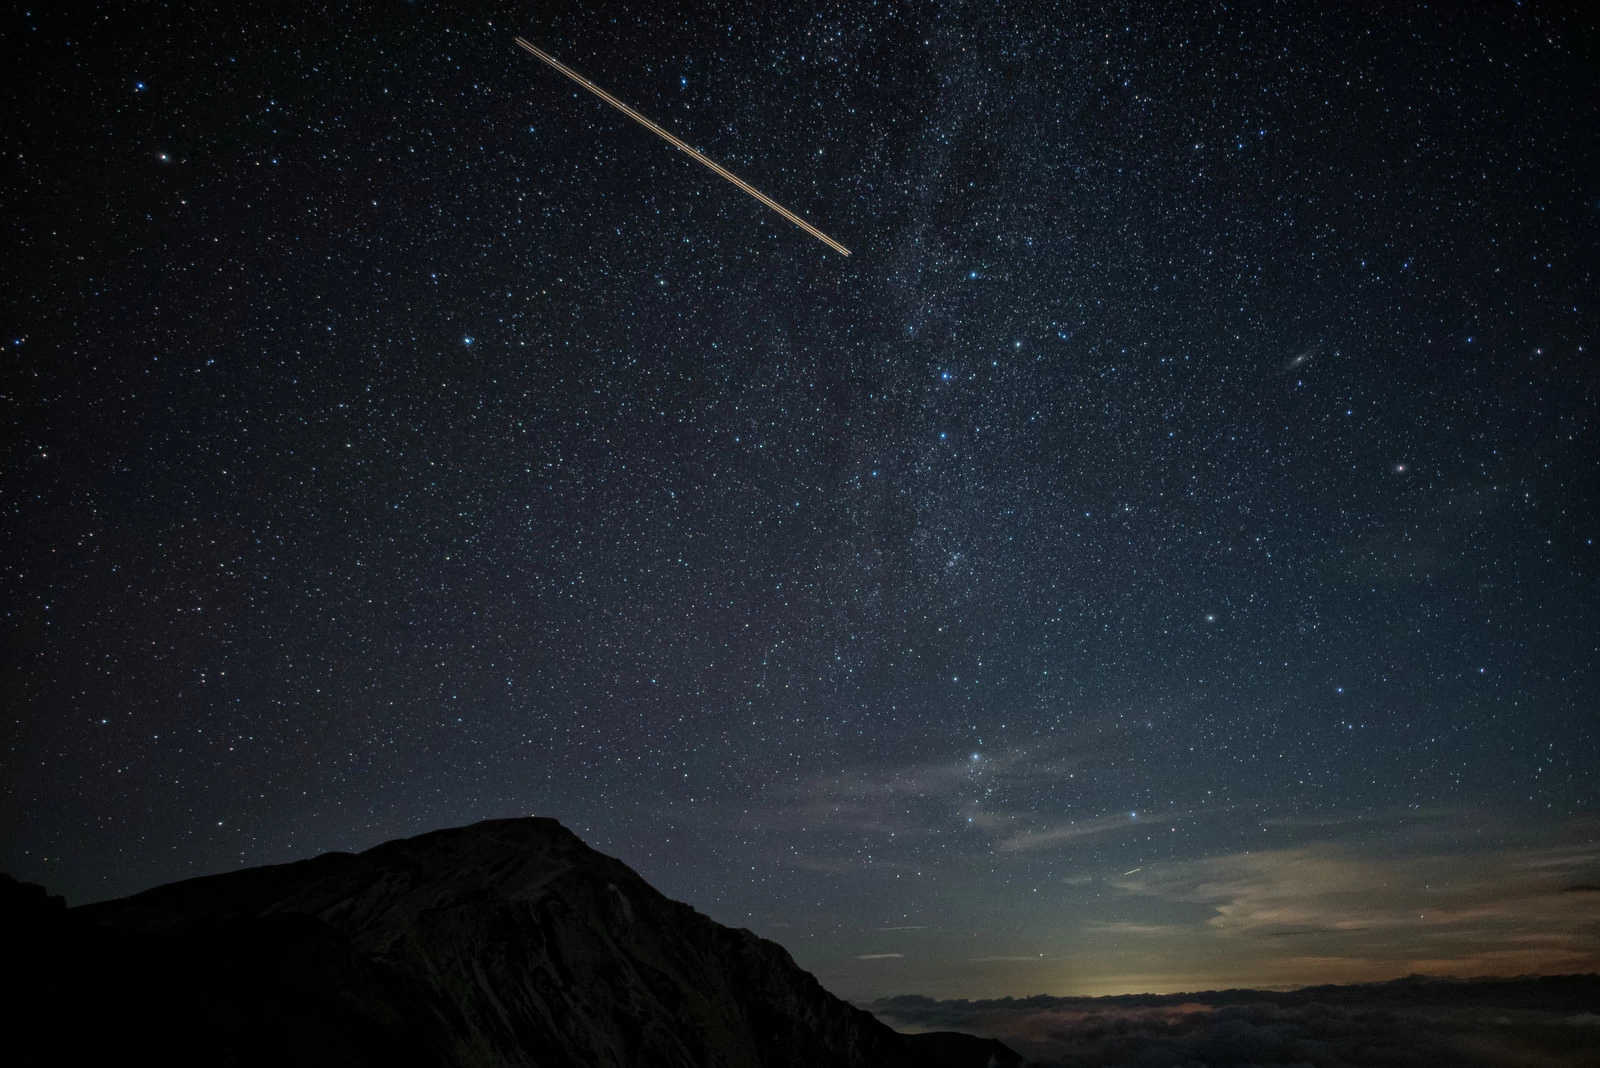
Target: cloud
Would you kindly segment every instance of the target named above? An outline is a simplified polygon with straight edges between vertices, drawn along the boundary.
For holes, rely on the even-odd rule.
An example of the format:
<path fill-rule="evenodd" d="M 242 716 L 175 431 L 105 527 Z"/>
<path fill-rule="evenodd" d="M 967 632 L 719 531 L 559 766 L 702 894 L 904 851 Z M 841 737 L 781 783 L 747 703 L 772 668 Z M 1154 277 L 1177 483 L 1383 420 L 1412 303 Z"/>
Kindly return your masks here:
<path fill-rule="evenodd" d="M 1143 995 L 1106 998 L 1010 998 L 982 1001 L 937 1001 L 921 997 L 896 997 L 870 1003 L 865 1007 L 895 1028 L 911 1032 L 955 1030 L 999 1040 L 1026 1056 L 1066 1068 L 1201 1064 L 1310 1065 L 1350 1068 L 1446 1063 L 1471 1068 L 1516 1064 L 1531 1068 L 1576 1068 L 1592 1064 L 1591 1031 L 1600 1019 L 1586 1009 L 1600 993 L 1600 976 L 1583 976 L 1549 980 L 1433 981 L 1406 980 L 1365 986 L 1322 987 L 1290 992 L 1243 991 L 1165 996 Z"/>
<path fill-rule="evenodd" d="M 1183 926 L 1171 924 L 1142 924 L 1118 921 L 1116 922 L 1091 924 L 1086 929 L 1094 932 L 1148 936 L 1163 936 L 1186 930 Z"/>
<path fill-rule="evenodd" d="M 1028 813 L 1008 810 L 994 798 L 1023 792 L 1022 788 L 1064 778 L 1080 762 L 1036 744 L 1003 750 L 964 754 L 944 761 L 890 768 L 855 768 L 775 790 L 770 805 L 745 817 L 745 827 L 754 830 L 810 831 L 832 829 L 865 834 L 933 835 L 958 825 L 998 828 Z"/>
<path fill-rule="evenodd" d="M 844 854 L 805 854 L 793 850 L 775 855 L 774 862 L 790 867 L 826 874 L 837 875 L 876 869 L 891 871 L 907 871 L 912 869 L 913 865 L 859 852 Z"/>
<path fill-rule="evenodd" d="M 1138 875 L 1107 880 L 1128 895 L 1210 908 L 1192 936 L 1239 957 L 1269 960 L 1298 982 L 1349 981 L 1416 972 L 1463 975 L 1600 969 L 1600 949 L 1590 933 L 1600 921 L 1600 895 L 1571 889 L 1594 884 L 1600 869 L 1600 846 L 1583 844 L 1537 849 L 1509 849 L 1388 856 L 1357 852 L 1354 847 L 1320 843 L 1296 849 L 1245 852 L 1198 860 L 1149 864 Z M 1101 928 L 1131 934 L 1141 933 L 1139 924 L 1122 923 Z"/>
<path fill-rule="evenodd" d="M 1030 955 L 991 955 L 968 958 L 972 961 L 982 963 L 1002 962 L 1009 963 L 1034 963 L 1045 958 L 1045 954 L 1034 954 Z"/>
<path fill-rule="evenodd" d="M 1185 817 L 1175 812 L 1167 812 L 1148 817 L 1131 812 L 1121 812 L 1079 821 L 1070 821 L 1045 828 L 1017 833 L 998 842 L 995 847 L 1002 852 L 1036 851 L 1056 848 L 1077 840 L 1122 832 L 1143 831 L 1152 825 L 1168 825 Z"/>
<path fill-rule="evenodd" d="M 1064 756 L 1041 744 L 1001 750 L 961 753 L 943 761 L 890 768 L 854 768 L 792 784 L 774 784 L 763 807 L 725 816 L 740 836 L 762 838 L 771 863 L 837 875 L 869 867 L 862 858 L 870 851 L 877 866 L 888 868 L 897 860 L 904 862 L 898 870 L 919 869 L 927 865 L 909 861 L 925 843 L 940 841 L 944 859 L 957 863 L 991 857 L 996 841 L 1010 841 L 1039 819 L 1020 799 L 1035 797 L 1069 777 L 1082 758 Z"/>

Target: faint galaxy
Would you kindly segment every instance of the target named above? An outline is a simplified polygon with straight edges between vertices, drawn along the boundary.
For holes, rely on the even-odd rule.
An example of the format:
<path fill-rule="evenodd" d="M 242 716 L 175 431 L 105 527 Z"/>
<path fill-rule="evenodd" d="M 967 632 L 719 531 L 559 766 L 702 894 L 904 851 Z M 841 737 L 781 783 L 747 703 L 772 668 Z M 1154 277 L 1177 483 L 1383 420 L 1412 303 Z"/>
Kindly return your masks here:
<path fill-rule="evenodd" d="M 1600 478 L 1594 297 L 1600 232 L 1600 35 L 1592 18 L 1551 3 L 1308 11 L 1301 5 L 904 4 L 867 0 L 784 9 L 741 3 L 352 4 L 238 14 L 140 3 L 7 12 L 4 294 L 0 868 L 83 902 L 240 865 L 274 863 L 498 815 L 549 814 L 714 918 L 777 939 L 838 993 L 984 997 L 1600 968 L 1600 705 Z M 850 248 L 846 260 L 514 46 L 521 34 Z"/>

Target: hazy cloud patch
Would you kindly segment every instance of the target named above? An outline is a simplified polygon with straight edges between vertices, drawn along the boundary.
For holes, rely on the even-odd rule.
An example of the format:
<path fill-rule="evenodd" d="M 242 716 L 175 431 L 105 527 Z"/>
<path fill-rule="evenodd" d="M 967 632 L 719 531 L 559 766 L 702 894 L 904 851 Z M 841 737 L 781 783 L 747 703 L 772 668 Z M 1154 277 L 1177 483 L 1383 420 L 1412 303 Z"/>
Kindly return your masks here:
<path fill-rule="evenodd" d="M 1510 1063 L 1530 1068 L 1577 1068 L 1593 1064 L 1591 1045 L 1600 1017 L 1583 1009 L 1600 996 L 1600 975 L 1542 979 L 1464 981 L 1410 979 L 1365 986 L 1321 987 L 1288 992 L 1236 991 L 1165 996 L 1145 995 L 1105 998 L 1011 998 L 983 1001 L 939 1001 L 918 997 L 887 998 L 865 1006 L 890 1025 L 911 1032 L 956 1030 L 999 1040 L 1040 1063 L 1065 1068 L 1213 1065 L 1314 1065 L 1320 1068 L 1389 1068 L 1445 1064 L 1468 1068 L 1499 1068 Z"/>
<path fill-rule="evenodd" d="M 1393 856 L 1362 854 L 1349 847 L 1322 843 L 1299 848 L 1238 853 L 1196 860 L 1151 863 L 1135 875 L 1107 880 L 1127 895 L 1209 907 L 1210 916 L 1186 929 L 1194 948 L 1210 944 L 1234 956 L 1274 962 L 1273 975 L 1292 975 L 1302 982 L 1363 980 L 1410 972 L 1463 975 L 1573 972 L 1600 969 L 1600 947 L 1590 934 L 1600 922 L 1600 895 L 1570 889 L 1599 881 L 1600 846 L 1588 845 Z M 1086 928 L 1117 933 L 1182 933 L 1185 928 L 1125 922 Z"/>
<path fill-rule="evenodd" d="M 1083 820 L 1076 820 L 1018 833 L 999 841 L 995 847 L 1002 852 L 1037 851 L 1057 848 L 1082 839 L 1118 833 L 1147 831 L 1150 826 L 1170 825 L 1187 817 L 1186 813 L 1164 812 L 1148 817 L 1135 812 L 1119 812 Z"/>

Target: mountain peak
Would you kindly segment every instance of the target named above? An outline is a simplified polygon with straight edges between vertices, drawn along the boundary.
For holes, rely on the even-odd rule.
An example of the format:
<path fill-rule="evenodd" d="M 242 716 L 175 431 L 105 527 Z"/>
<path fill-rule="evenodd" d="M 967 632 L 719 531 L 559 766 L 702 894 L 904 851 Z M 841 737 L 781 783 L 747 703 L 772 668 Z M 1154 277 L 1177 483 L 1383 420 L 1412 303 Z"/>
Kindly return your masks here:
<path fill-rule="evenodd" d="M 788 1068 L 804 1065 L 909 1066 L 924 1059 L 904 1037 L 822 989 L 781 947 L 746 930 L 730 929 L 661 894 L 620 861 L 596 852 L 553 818 L 497 819 L 394 841 L 357 853 L 330 853 L 309 860 L 189 880 L 67 912 L 82 936 L 115 958 L 103 971 L 150 975 L 144 956 L 168 961 L 176 994 L 161 1003 L 192 1008 L 192 1015 L 172 1025 L 250 1032 L 263 1012 L 298 1019 L 281 1062 L 343 1064 L 404 1062 L 434 1065 L 710 1065 Z M 130 1027 L 153 1027 L 144 1014 Z"/>

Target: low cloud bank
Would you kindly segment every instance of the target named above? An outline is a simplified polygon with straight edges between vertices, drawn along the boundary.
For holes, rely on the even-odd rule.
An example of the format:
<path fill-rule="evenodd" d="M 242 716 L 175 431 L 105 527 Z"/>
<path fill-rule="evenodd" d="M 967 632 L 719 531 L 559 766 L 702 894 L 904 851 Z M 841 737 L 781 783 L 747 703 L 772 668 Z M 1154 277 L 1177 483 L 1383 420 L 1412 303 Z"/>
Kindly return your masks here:
<path fill-rule="evenodd" d="M 1465 1068 L 1496 1068 L 1512 1064 L 1530 1068 L 1580 1068 L 1594 1065 L 1594 1008 L 1600 1004 L 1600 974 L 1500 980 L 1405 979 L 1388 983 L 1319 987 L 1287 992 L 1241 990 L 1192 994 L 1086 998 L 1038 997 L 981 1001 L 939 1001 L 914 995 L 882 999 L 865 1006 L 889 1025 L 910 1032 L 953 1030 L 998 1039 L 1037 1063 L 1062 1068 L 1136 1065 L 1142 1068 L 1249 1068 L 1253 1066 L 1313 1066 L 1317 1068 L 1406 1068 L 1447 1063 Z"/>

